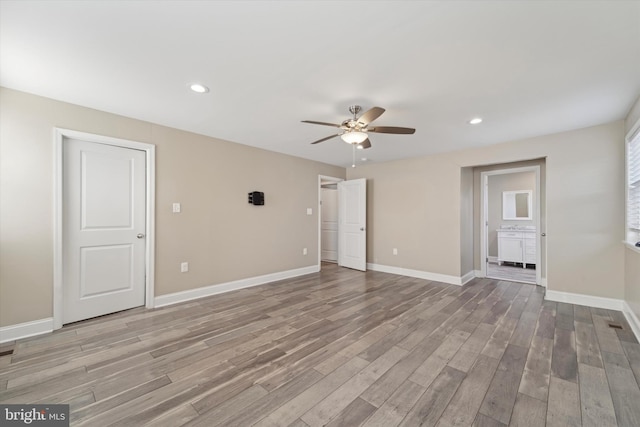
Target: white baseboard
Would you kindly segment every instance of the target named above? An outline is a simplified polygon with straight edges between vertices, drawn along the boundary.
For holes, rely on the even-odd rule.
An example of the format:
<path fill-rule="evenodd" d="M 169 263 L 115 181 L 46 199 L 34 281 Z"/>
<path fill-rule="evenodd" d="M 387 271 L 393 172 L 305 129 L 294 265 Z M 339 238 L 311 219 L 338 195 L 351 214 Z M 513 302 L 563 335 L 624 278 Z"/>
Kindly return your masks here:
<path fill-rule="evenodd" d="M 498 257 L 496 256 L 489 256 L 488 259 L 489 262 L 497 264 L 498 262 Z"/>
<path fill-rule="evenodd" d="M 479 278 L 483 278 L 486 277 L 482 272 L 482 270 L 474 270 L 474 273 L 475 277 Z"/>
<path fill-rule="evenodd" d="M 319 266 L 316 265 L 297 269 L 285 271 L 223 283 L 180 292 L 164 295 L 156 296 L 154 300 L 154 307 L 162 307 L 222 293 L 265 284 L 276 281 L 300 276 L 317 272 L 319 271 Z"/>
<path fill-rule="evenodd" d="M 545 299 L 553 301 L 593 307 L 613 310 L 622 311 L 623 307 L 623 300 L 610 298 L 601 297 L 557 291 L 554 291 L 547 289 L 545 293 Z"/>
<path fill-rule="evenodd" d="M 547 279 L 545 278 L 541 278 L 540 281 L 540 286 L 542 286 L 546 288 L 547 286 Z"/>
<path fill-rule="evenodd" d="M 587 306 L 612 310 L 621 311 L 630 325 L 633 333 L 639 341 L 640 339 L 640 320 L 626 301 L 618 299 L 609 298 L 563 292 L 553 291 L 547 289 L 545 293 L 545 299 L 552 301 L 569 303 L 579 305 Z"/>
<path fill-rule="evenodd" d="M 467 273 L 460 278 L 460 284 L 463 285 L 464 285 L 476 277 L 475 271 L 473 270 Z"/>
<path fill-rule="evenodd" d="M 0 343 L 8 342 L 43 334 L 53 332 L 53 318 L 46 318 L 40 320 L 32 321 L 0 328 Z"/>
<path fill-rule="evenodd" d="M 640 341 L 640 320 L 635 313 L 631 308 L 627 302 L 628 301 L 623 301 L 623 307 L 622 311 L 625 317 L 630 325 L 633 332 L 637 339 Z"/>
<path fill-rule="evenodd" d="M 473 271 L 461 277 L 428 272 L 397 267 L 383 265 L 371 263 L 367 263 L 367 268 L 370 270 L 383 272 L 417 278 L 428 280 L 441 282 L 460 286 L 466 283 L 475 277 L 475 275 Z"/>

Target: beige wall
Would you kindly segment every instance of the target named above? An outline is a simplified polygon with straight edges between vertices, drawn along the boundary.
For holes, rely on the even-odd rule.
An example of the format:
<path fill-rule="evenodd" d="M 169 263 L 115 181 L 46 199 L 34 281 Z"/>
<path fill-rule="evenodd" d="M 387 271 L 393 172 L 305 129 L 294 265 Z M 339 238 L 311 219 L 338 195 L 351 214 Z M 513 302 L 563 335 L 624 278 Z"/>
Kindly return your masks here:
<path fill-rule="evenodd" d="M 455 276 L 461 276 L 461 219 L 460 215 L 461 189 L 461 170 L 450 153 L 426 157 L 368 165 L 347 170 L 348 179 L 367 178 L 367 262 L 378 264 Z M 392 249 L 398 248 L 398 255 L 393 256 Z"/>
<path fill-rule="evenodd" d="M 368 204 L 370 225 L 368 262 L 456 276 L 462 274 L 460 244 L 462 238 L 473 239 L 474 235 L 460 236 L 460 222 L 466 214 L 461 210 L 461 168 L 546 158 L 547 276 L 548 289 L 611 298 L 624 298 L 624 250 L 621 244 L 624 218 L 624 154 L 623 150 L 624 126 L 622 120 L 609 124 L 475 149 L 360 167 L 346 171 L 349 179 L 368 178 L 370 188 Z M 397 256 L 390 255 L 392 246 L 400 248 Z M 474 251 L 474 257 L 479 260 L 479 251 Z"/>
<path fill-rule="evenodd" d="M 53 128 L 57 127 L 156 144 L 156 296 L 261 275 L 316 265 L 318 257 L 318 174 L 344 178 L 346 172 L 341 168 L 215 139 L 2 88 L 0 94 L 0 327 L 52 317 L 53 222 Z M 247 204 L 247 193 L 254 190 L 265 192 L 265 206 L 258 207 Z M 183 274 L 179 272 L 180 261 L 190 261 L 190 272 Z M 182 214 L 171 214 L 172 202 L 182 202 Z M 313 208 L 313 216 L 306 216 L 307 207 Z M 302 247 L 308 248 L 308 256 L 302 256 Z"/>
<path fill-rule="evenodd" d="M 640 253 L 630 248 L 625 248 L 625 275 L 624 279 L 625 285 L 625 300 L 638 318 L 640 318 Z M 625 133 L 628 133 L 632 128 L 640 119 L 640 98 L 639 98 L 627 117 L 625 123 Z"/>

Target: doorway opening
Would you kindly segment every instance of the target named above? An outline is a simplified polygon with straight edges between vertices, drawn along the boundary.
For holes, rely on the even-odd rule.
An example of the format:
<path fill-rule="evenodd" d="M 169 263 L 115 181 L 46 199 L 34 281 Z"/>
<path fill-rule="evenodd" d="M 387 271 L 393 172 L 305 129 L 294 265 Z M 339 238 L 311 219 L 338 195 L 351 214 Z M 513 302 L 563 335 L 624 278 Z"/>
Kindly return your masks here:
<path fill-rule="evenodd" d="M 338 240 L 338 220 L 339 204 L 337 185 L 344 179 L 320 175 L 319 178 L 319 202 L 318 206 L 319 218 L 319 246 L 318 250 L 319 258 L 318 263 L 321 269 L 323 263 L 338 263 L 338 253 L 339 249 Z"/>
<path fill-rule="evenodd" d="M 481 172 L 481 269 L 483 276 L 495 279 L 536 284 L 542 284 L 541 275 L 541 249 L 540 236 L 544 235 L 541 231 L 541 188 L 540 165 L 501 169 Z"/>
<path fill-rule="evenodd" d="M 320 214 L 321 231 L 320 236 L 320 244 L 321 250 L 320 252 L 321 262 L 338 263 L 338 193 L 337 182 L 329 181 L 320 182 L 320 187 L 321 197 L 319 210 Z"/>
<path fill-rule="evenodd" d="M 336 263 L 340 266 L 362 271 L 366 271 L 366 179 L 344 180 L 340 178 L 330 177 L 320 175 L 318 183 L 319 212 L 318 217 L 318 267 L 320 271 L 323 262 Z"/>

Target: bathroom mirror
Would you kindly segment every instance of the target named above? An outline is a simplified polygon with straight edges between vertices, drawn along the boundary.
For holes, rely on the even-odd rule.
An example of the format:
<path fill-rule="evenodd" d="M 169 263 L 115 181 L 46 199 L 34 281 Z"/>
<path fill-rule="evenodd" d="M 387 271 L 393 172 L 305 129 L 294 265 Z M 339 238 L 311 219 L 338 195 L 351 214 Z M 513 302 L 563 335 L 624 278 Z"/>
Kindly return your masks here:
<path fill-rule="evenodd" d="M 522 190 L 518 191 L 503 191 L 503 220 L 532 220 L 532 190 Z"/>

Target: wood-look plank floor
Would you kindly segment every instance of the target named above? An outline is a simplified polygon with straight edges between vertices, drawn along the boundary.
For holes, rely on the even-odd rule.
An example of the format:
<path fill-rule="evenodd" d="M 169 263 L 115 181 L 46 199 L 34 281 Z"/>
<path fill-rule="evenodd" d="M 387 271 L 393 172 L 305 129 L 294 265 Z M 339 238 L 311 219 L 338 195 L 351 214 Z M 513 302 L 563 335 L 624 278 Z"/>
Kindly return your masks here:
<path fill-rule="evenodd" d="M 640 425 L 640 347 L 620 312 L 544 301 L 543 289 L 532 285 L 477 278 L 463 287 L 377 272 L 362 273 L 325 263 L 320 273 L 228 293 L 155 310 L 136 309 L 73 324 L 51 334 L 15 342 L 13 354 L 0 357 L 0 403 L 69 403 L 72 425 L 83 426 L 325 426 L 636 426 Z M 621 323 L 624 330 L 611 329 L 609 322 Z"/>

